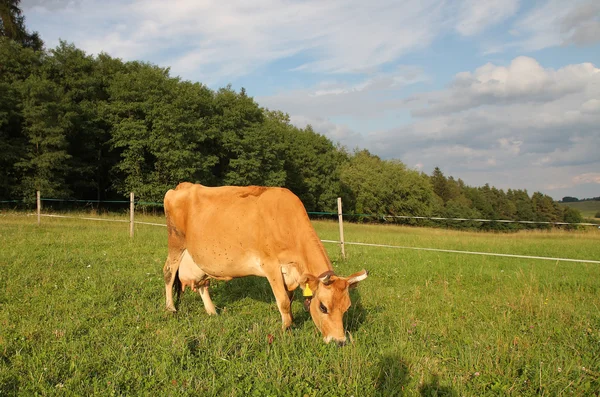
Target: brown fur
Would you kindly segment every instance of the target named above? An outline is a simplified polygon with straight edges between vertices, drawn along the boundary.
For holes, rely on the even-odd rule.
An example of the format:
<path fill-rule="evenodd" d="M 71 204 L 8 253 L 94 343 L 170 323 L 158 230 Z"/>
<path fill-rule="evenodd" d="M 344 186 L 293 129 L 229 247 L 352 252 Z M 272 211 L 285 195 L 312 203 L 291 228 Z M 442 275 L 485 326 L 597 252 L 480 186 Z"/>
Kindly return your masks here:
<path fill-rule="evenodd" d="M 212 188 L 190 183 L 180 183 L 176 189 L 168 191 L 164 201 L 167 220 L 169 253 L 164 268 L 167 306 L 169 310 L 175 311 L 172 295 L 172 288 L 175 283 L 193 286 L 210 278 L 225 280 L 251 275 L 266 277 L 270 283 L 280 311 L 284 328 L 290 327 L 292 321 L 290 291 L 297 287 L 299 275 L 306 275 L 314 285 L 315 297 L 311 305 L 311 315 L 326 340 L 345 341 L 342 318 L 350 304 L 347 278 L 332 276 L 332 284 L 325 286 L 314 276 L 333 270 L 325 250 L 316 233 L 300 200 L 287 189 L 255 186 L 243 187 L 228 186 Z M 200 288 L 199 292 L 209 313 L 214 314 L 214 308 L 207 289 Z M 331 316 L 324 316 L 312 309 L 318 310 L 321 299 L 332 308 Z M 284 278 L 282 267 L 286 267 L 289 272 Z"/>

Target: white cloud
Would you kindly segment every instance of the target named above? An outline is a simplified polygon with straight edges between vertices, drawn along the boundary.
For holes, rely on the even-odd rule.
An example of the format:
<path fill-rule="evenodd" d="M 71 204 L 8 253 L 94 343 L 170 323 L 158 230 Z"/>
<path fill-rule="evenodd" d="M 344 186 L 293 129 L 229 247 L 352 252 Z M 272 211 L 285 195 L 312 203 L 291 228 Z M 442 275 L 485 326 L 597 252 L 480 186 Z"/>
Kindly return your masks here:
<path fill-rule="evenodd" d="M 565 36 L 565 43 L 580 45 L 585 45 L 600 41 L 600 3 L 596 1 L 588 1 L 583 3 L 578 7 L 574 8 L 569 11 L 561 21 L 561 31 Z"/>
<path fill-rule="evenodd" d="M 515 187 L 533 189 L 548 189 L 552 185 L 557 193 L 562 188 L 578 186 L 593 180 L 588 178 L 575 183 L 572 175 L 587 174 L 600 166 L 600 70 L 590 64 L 568 65 L 557 70 L 542 67 L 535 59 L 521 57 L 514 59 L 508 67 L 489 64 L 470 72 L 457 73 L 454 82 L 443 90 L 415 95 L 405 102 L 412 107 L 415 120 L 410 124 L 390 130 L 371 133 L 367 140 L 377 153 L 385 157 L 397 157 L 409 164 L 422 163 L 426 172 L 439 165 L 447 174 L 459 176 L 471 184 L 481 184 L 492 181 L 499 187 Z"/>
<path fill-rule="evenodd" d="M 364 137 L 346 125 L 334 123 L 324 118 L 318 117 L 308 117 L 296 115 L 290 117 L 290 122 L 300 128 L 304 128 L 310 124 L 314 131 L 318 132 L 326 136 L 334 142 L 341 144 L 351 150 L 355 148 L 360 148 L 365 146 Z"/>
<path fill-rule="evenodd" d="M 294 124 L 301 126 L 311 123 L 315 129 L 351 148 L 358 146 L 365 147 L 385 158 L 397 158 L 428 173 L 438 165 L 448 174 L 458 176 L 473 184 L 490 182 L 504 188 L 548 189 L 550 177 L 554 186 L 573 186 L 572 176 L 600 166 L 600 70 L 591 64 L 568 65 L 558 69 L 543 68 L 534 58 L 517 57 L 507 67 L 488 64 L 471 71 L 459 73 L 447 88 L 439 91 L 417 94 L 403 100 L 401 94 L 405 86 L 394 87 L 394 74 L 379 76 L 353 84 L 331 83 L 266 98 L 256 98 L 260 103 L 289 112 Z M 364 117 L 374 121 L 386 114 L 403 112 L 409 105 L 412 110 L 413 120 L 391 129 L 372 129 L 359 132 L 330 121 L 342 117 Z M 412 81 L 420 81 L 427 78 L 417 73 Z M 398 73 L 412 68 L 399 68 Z M 556 171 L 568 169 L 570 173 Z M 385 83 L 373 84 L 371 80 Z"/>
<path fill-rule="evenodd" d="M 169 51 L 170 57 L 159 62 L 172 67 L 173 71 L 188 76 L 193 75 L 204 80 L 241 76 L 273 61 L 301 55 L 293 67 L 313 72 L 346 73 L 374 71 L 409 51 L 427 46 L 441 32 L 443 3 L 433 0 L 408 0 L 401 2 L 384 0 L 371 2 L 340 0 L 325 1 L 317 0 L 298 1 L 278 0 L 262 0 L 250 2 L 237 0 L 227 2 L 211 1 L 181 0 L 175 3 L 158 0 L 135 0 L 105 3 L 89 0 L 78 3 L 59 2 L 48 9 L 38 0 L 28 0 L 23 5 L 40 24 L 39 29 L 44 37 L 51 37 L 50 44 L 59 36 L 80 45 L 88 52 L 97 53 L 102 51 L 127 59 L 145 58 L 155 61 L 160 51 Z"/>
<path fill-rule="evenodd" d="M 20 2 L 23 8 L 32 8 L 37 7 L 42 8 L 48 10 L 57 10 L 66 8 L 77 4 L 81 2 L 81 0 L 25 0 Z"/>
<path fill-rule="evenodd" d="M 505 137 L 501 137 L 503 138 L 498 139 L 498 144 L 499 142 L 501 148 L 514 155 L 516 155 L 520 154 L 521 148 L 521 146 L 523 142 L 519 140 L 515 140 L 511 137 L 509 138 Z"/>
<path fill-rule="evenodd" d="M 581 111 L 584 113 L 591 113 L 589 114 L 595 113 L 599 113 L 600 111 L 600 99 L 593 98 L 583 103 L 581 107 Z"/>
<path fill-rule="evenodd" d="M 513 30 L 522 38 L 511 45 L 527 51 L 539 50 L 544 48 L 569 44 L 584 45 L 600 42 L 600 3 L 596 0 L 572 0 L 568 1 L 556 0 L 548 0 L 540 6 L 534 8 L 517 22 Z"/>
<path fill-rule="evenodd" d="M 598 197 L 600 186 L 600 173 L 583 173 L 570 177 L 566 176 L 563 178 L 559 178 L 564 182 L 558 183 L 549 183 L 544 186 L 547 190 L 553 191 L 562 190 L 563 194 L 552 194 L 557 198 L 561 197 L 568 194 L 573 195 L 572 191 L 577 188 L 581 188 L 582 186 L 587 187 L 589 192 L 579 196 L 579 198 Z"/>
<path fill-rule="evenodd" d="M 418 116 L 433 115 L 455 112 L 480 106 L 494 104 L 508 104 L 538 102 L 547 103 L 585 90 L 588 84 L 600 84 L 600 70 L 590 63 L 586 63 L 575 65 L 569 65 L 557 70 L 543 68 L 535 59 L 522 56 L 514 59 L 508 67 L 494 65 L 489 63 L 477 69 L 473 72 L 463 72 L 456 75 L 451 87 L 447 90 L 426 94 L 417 95 L 412 99 L 419 103 L 424 101 L 428 106 L 415 110 L 414 114 Z M 592 102 L 586 109 L 595 106 Z"/>
<path fill-rule="evenodd" d="M 519 0 L 466 0 L 460 3 L 458 14 L 458 20 L 455 28 L 462 36 L 471 36 L 479 33 L 491 25 L 494 25 L 508 18 L 515 14 L 519 7 Z"/>
<path fill-rule="evenodd" d="M 600 184 L 600 173 L 587 173 L 579 175 L 578 175 L 572 178 L 574 184 L 591 183 Z"/>
<path fill-rule="evenodd" d="M 411 51 L 428 47 L 435 38 L 454 29 L 464 35 L 472 35 L 498 23 L 515 12 L 518 0 L 500 0 L 447 2 L 438 0 L 376 0 L 367 2 L 360 0 L 311 0 L 301 1 L 279 0 L 260 0 L 256 1 L 234 0 L 228 2 L 185 0 L 170 2 L 159 0 L 100 1 L 96 0 L 55 0 L 48 3 L 37 0 L 24 0 L 23 5 L 29 19 L 52 47 L 60 37 L 92 53 L 103 51 L 126 60 L 141 59 L 171 67 L 174 74 L 208 83 L 227 80 L 248 74 L 277 60 L 290 59 L 290 70 L 320 73 L 375 73 Z"/>
<path fill-rule="evenodd" d="M 337 116 L 344 116 L 356 118 L 372 118 L 383 115 L 388 111 L 402 106 L 403 101 L 400 97 L 403 89 L 408 85 L 429 81 L 421 69 L 411 66 L 399 66 L 393 72 L 373 74 L 358 82 L 348 83 L 341 81 L 322 82 L 313 87 L 282 92 L 274 95 L 255 98 L 263 106 L 281 110 L 291 114 L 307 117 L 324 119 Z"/>

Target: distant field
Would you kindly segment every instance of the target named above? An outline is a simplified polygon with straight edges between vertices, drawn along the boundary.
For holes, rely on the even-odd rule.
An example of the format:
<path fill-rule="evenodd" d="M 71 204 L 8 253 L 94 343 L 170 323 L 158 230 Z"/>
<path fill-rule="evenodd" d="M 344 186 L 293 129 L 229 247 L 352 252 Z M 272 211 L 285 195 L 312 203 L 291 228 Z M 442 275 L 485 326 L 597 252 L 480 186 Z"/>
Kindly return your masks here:
<path fill-rule="evenodd" d="M 560 203 L 560 205 L 568 206 L 579 210 L 585 218 L 595 218 L 596 213 L 600 212 L 600 201 L 582 201 L 580 202 L 576 202 Z"/>
<path fill-rule="evenodd" d="M 0 395 L 32 395 L 281 396 L 389 396 L 393 395 L 456 396 L 506 395 L 521 396 L 554 395 L 596 396 L 600 390 L 600 265 L 352 246 L 347 246 L 348 260 L 342 261 L 336 244 L 325 244 L 338 274 L 346 275 L 366 267 L 371 273 L 352 294 L 353 304 L 346 317 L 346 326 L 354 342 L 342 348 L 324 344 L 309 316 L 302 311 L 300 303 L 294 302 L 295 325 L 290 332 L 280 331 L 280 315 L 265 279 L 249 278 L 213 283 L 212 296 L 220 316 L 210 317 L 204 312 L 201 299 L 188 291 L 181 297 L 178 314 L 165 313 L 162 268 L 166 255 L 166 229 L 159 226 L 137 225 L 134 241 L 129 239 L 127 223 L 44 218 L 39 228 L 32 217 L 0 215 Z M 346 224 L 346 240 L 399 245 L 600 260 L 600 231 L 596 228 L 579 231 L 533 231 L 503 234 L 403 227 Z M 337 239 L 336 222 L 314 222 L 321 239 Z M 162 218 L 144 217 L 146 221 L 162 223 Z"/>

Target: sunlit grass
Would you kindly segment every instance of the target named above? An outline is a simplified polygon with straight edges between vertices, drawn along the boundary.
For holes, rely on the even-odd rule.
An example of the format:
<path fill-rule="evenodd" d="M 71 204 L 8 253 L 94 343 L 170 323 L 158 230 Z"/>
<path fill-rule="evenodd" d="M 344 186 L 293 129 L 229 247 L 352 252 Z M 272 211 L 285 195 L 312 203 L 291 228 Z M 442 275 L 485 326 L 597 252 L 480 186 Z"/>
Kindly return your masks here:
<path fill-rule="evenodd" d="M 6 215 L 0 217 L 0 395 L 94 395 L 358 395 L 592 395 L 600 390 L 600 265 L 352 246 L 346 246 L 348 259 L 342 262 L 337 244 L 325 244 L 338 274 L 348 274 L 366 267 L 371 274 L 356 290 L 345 322 L 354 342 L 343 348 L 323 344 L 311 320 L 294 302 L 295 325 L 290 332 L 280 331 L 280 317 L 266 280 L 250 278 L 214 283 L 212 296 L 220 315 L 212 318 L 205 314 L 200 298 L 188 292 L 182 296 L 176 316 L 164 312 L 162 268 L 166 255 L 166 229 L 156 226 L 136 225 L 134 240 L 130 239 L 126 223 L 43 218 L 39 228 L 34 217 Z M 600 260 L 600 234 L 594 230 L 571 232 L 519 232 L 512 235 L 346 223 L 345 241 Z M 314 222 L 321 239 L 338 239 L 336 222 Z M 135 219 L 158 223 L 165 222 L 160 218 L 148 216 Z"/>

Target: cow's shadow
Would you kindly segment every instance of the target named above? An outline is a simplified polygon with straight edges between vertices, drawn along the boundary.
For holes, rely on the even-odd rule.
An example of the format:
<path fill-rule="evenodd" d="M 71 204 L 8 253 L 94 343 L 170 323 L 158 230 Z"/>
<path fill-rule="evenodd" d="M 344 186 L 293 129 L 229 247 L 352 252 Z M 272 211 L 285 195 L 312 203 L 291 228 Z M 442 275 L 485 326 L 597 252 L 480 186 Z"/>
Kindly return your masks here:
<path fill-rule="evenodd" d="M 262 302 L 276 304 L 272 290 L 266 278 L 254 276 L 248 276 L 246 277 L 236 278 L 229 281 L 217 281 L 211 280 L 210 289 L 210 294 L 214 304 L 219 308 L 223 308 L 234 302 L 244 299 L 250 299 Z"/>
<path fill-rule="evenodd" d="M 376 395 L 385 396 L 395 396 L 414 395 L 414 390 L 406 389 L 410 382 L 410 370 L 408 362 L 399 355 L 394 353 L 389 353 L 382 356 L 379 362 L 379 369 L 375 381 Z M 430 382 L 423 383 L 417 388 L 420 395 L 425 397 L 432 396 L 456 397 L 459 394 L 450 387 L 440 385 L 439 376 L 434 374 Z"/>
<path fill-rule="evenodd" d="M 249 299 L 270 304 L 276 309 L 276 301 L 271 288 L 267 280 L 262 277 L 249 276 L 247 277 L 238 278 L 225 282 L 212 280 L 210 286 L 210 296 L 219 313 L 225 308 L 235 302 L 245 299 Z M 344 317 L 344 326 L 347 331 L 354 332 L 358 330 L 367 317 L 367 313 L 362 304 L 360 294 L 358 287 L 350 290 L 351 306 Z M 296 289 L 292 305 L 292 313 L 294 321 L 293 327 L 299 327 L 303 326 L 304 322 L 311 320 L 310 313 L 305 311 L 304 312 L 302 290 Z M 192 295 L 192 297 L 185 297 L 184 305 L 194 304 L 203 307 L 200 296 L 196 294 L 192 293 L 188 290 L 184 295 Z M 183 294 L 178 300 L 177 304 L 182 305 Z M 192 304 L 191 300 L 198 300 Z"/>
<path fill-rule="evenodd" d="M 440 385 L 439 379 L 439 375 L 434 375 L 431 382 L 422 384 L 419 388 L 420 395 L 427 397 L 432 396 L 457 397 L 459 394 L 450 387 Z"/>
<path fill-rule="evenodd" d="M 381 359 L 379 363 L 379 369 L 375 383 L 375 386 L 377 391 L 376 395 L 387 396 L 402 396 L 409 381 L 410 372 L 407 363 L 400 356 L 393 354 L 386 354 Z"/>

